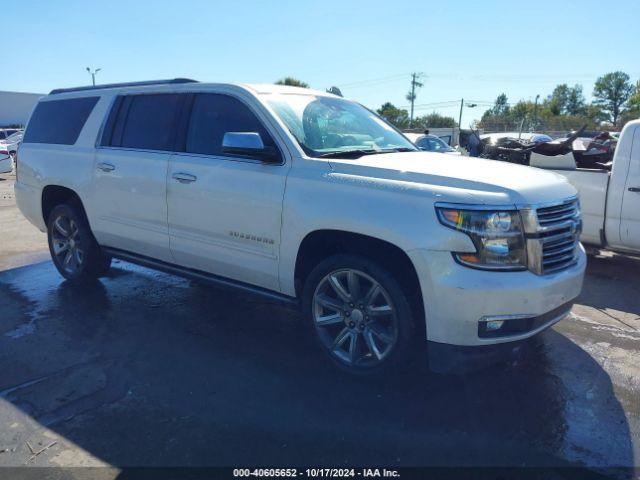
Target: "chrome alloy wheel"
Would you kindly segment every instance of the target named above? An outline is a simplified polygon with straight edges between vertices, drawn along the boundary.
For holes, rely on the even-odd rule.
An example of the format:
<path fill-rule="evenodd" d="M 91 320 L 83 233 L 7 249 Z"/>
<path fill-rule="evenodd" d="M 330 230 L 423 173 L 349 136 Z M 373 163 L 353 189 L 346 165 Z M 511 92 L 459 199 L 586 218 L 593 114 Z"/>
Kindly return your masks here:
<path fill-rule="evenodd" d="M 64 215 L 60 215 L 53 221 L 53 228 L 51 233 L 52 249 L 58 263 L 62 269 L 71 274 L 75 273 L 82 267 L 84 260 L 84 251 L 79 236 L 79 228 L 77 222 Z"/>
<path fill-rule="evenodd" d="M 379 364 L 390 354 L 398 339 L 398 323 L 396 314 L 390 295 L 375 279 L 360 271 L 353 269 L 340 269 L 326 275 L 319 283 L 314 293 L 312 306 L 314 323 L 323 344 L 337 359 L 350 366 L 372 367 Z"/>

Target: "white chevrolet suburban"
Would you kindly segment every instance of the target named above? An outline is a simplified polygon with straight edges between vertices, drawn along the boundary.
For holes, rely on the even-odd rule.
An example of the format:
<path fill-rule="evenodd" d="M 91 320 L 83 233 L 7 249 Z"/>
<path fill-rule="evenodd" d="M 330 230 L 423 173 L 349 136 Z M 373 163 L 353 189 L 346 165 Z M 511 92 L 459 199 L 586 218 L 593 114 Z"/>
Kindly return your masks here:
<path fill-rule="evenodd" d="M 458 157 L 442 161 L 439 154 L 418 151 L 400 132 L 363 106 L 331 94 L 306 89 L 269 85 L 204 84 L 184 79 L 163 81 L 56 90 L 41 99 L 30 118 L 18 156 L 15 190 L 20 211 L 41 230 L 47 232 L 53 262 L 64 278 L 78 282 L 107 273 L 112 257 L 299 305 L 322 350 L 339 366 L 352 373 L 366 373 L 399 366 L 417 343 L 426 345 L 431 368 L 444 372 L 486 364 L 566 316 L 581 290 L 586 261 L 580 241 L 581 218 L 576 189 L 557 174 L 515 165 Z"/>

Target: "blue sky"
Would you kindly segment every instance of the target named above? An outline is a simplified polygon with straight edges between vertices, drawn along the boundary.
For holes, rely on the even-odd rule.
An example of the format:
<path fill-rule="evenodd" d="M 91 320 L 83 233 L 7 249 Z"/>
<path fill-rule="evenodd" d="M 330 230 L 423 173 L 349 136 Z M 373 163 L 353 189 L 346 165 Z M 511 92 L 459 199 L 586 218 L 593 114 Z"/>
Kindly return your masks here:
<path fill-rule="evenodd" d="M 457 117 L 459 104 L 449 103 L 463 98 L 487 102 L 504 91 L 512 102 L 547 95 L 557 83 L 582 83 L 589 98 L 596 77 L 613 69 L 627 71 L 635 82 L 640 76 L 638 46 L 640 42 L 640 2 L 636 0 L 594 1 L 545 0 L 534 2 L 498 1 L 346 1 L 170 1 L 78 1 L 74 0 L 42 1 L 20 0 L 6 10 L 8 46 L 18 49 L 19 56 L 5 48 L 0 55 L 6 73 L 0 81 L 0 90 L 47 92 L 53 88 L 86 84 L 91 80 L 84 68 L 101 68 L 96 81 L 103 83 L 184 76 L 203 81 L 238 82 L 272 82 L 285 75 L 296 76 L 319 90 L 337 84 L 346 96 L 375 109 L 386 100 L 403 107 L 412 71 L 424 72 L 424 87 L 417 93 L 418 115 L 434 111 Z M 463 125 L 480 116 L 485 107 L 465 110 Z"/>

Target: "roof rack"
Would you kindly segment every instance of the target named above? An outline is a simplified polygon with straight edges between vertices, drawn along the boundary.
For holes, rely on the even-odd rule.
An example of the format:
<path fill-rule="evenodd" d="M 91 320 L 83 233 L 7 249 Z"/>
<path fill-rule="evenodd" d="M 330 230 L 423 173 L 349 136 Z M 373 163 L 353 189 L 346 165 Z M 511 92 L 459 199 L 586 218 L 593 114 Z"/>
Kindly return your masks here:
<path fill-rule="evenodd" d="M 55 89 L 50 92 L 50 95 L 72 92 L 83 91 L 87 91 L 103 89 L 126 87 L 145 86 L 153 85 L 174 84 L 195 83 L 199 83 L 195 80 L 184 78 L 173 78 L 175 79 L 157 80 L 122 83 L 105 84 L 94 86 L 88 86 L 69 88 L 65 88 Z"/>

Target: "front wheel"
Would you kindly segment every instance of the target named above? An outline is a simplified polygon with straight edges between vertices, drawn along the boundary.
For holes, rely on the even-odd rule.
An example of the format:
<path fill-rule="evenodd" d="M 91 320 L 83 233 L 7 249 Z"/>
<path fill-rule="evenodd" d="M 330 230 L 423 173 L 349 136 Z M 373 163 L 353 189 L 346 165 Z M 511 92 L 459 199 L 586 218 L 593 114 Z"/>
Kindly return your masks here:
<path fill-rule="evenodd" d="M 391 274 L 367 258 L 354 255 L 335 255 L 321 262 L 311 273 L 306 281 L 303 296 L 303 306 L 322 349 L 338 366 L 349 373 L 360 374 L 375 373 L 396 366 L 406 360 L 410 349 L 413 323 L 412 312 L 406 296 L 399 284 Z"/>
<path fill-rule="evenodd" d="M 53 262 L 60 274 L 65 278 L 72 281 L 79 281 L 98 277 L 106 273 L 110 266 L 111 258 L 102 253 L 80 208 L 71 204 L 62 204 L 55 207 L 49 215 L 47 232 L 49 248 Z"/>

